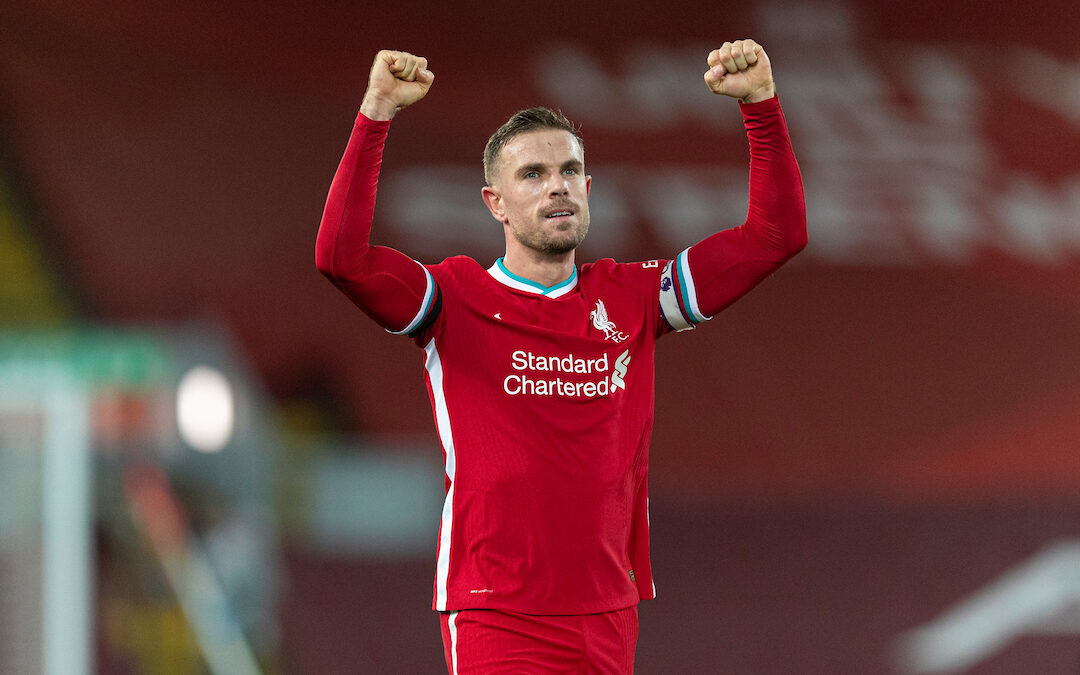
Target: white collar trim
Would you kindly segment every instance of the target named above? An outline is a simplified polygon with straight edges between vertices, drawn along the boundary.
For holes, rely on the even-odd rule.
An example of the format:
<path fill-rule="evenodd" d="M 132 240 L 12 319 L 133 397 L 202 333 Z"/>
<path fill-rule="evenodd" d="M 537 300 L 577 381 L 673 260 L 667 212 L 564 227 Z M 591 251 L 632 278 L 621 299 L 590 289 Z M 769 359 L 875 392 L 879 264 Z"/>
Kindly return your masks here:
<path fill-rule="evenodd" d="M 576 267 L 566 280 L 555 285 L 548 287 L 510 272 L 504 265 L 503 258 L 499 258 L 487 271 L 497 281 L 513 289 L 536 294 L 551 298 L 558 298 L 574 290 L 577 286 L 578 276 Z"/>

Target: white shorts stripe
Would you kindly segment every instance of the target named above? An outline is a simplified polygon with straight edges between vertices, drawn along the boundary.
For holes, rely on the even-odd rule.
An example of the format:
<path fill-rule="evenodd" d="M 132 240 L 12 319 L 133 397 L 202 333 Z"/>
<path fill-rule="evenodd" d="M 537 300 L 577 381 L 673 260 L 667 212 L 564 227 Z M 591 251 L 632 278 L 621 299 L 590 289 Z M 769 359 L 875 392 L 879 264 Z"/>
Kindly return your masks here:
<path fill-rule="evenodd" d="M 397 331 L 386 329 L 389 333 L 397 335 L 405 335 L 413 331 L 424 320 L 431 308 L 435 292 L 435 283 L 433 278 L 427 268 L 417 262 L 421 267 L 426 275 L 427 285 L 424 298 L 417 313 L 406 327 Z"/>
<path fill-rule="evenodd" d="M 649 504 L 649 499 L 650 498 L 646 497 L 646 519 L 647 527 L 651 527 L 651 520 Z M 655 582 L 655 577 L 654 577 L 651 584 L 652 588 L 652 593 L 654 599 L 657 595 L 657 592 Z"/>
<path fill-rule="evenodd" d="M 448 627 L 450 638 L 451 674 L 458 675 L 457 635 L 457 631 L 456 620 L 458 615 L 458 611 L 452 611 L 448 617 Z"/>
<path fill-rule="evenodd" d="M 449 575 L 451 540 L 453 521 L 453 507 L 454 483 L 456 472 L 456 457 L 451 426 L 443 386 L 443 374 L 441 362 L 434 337 L 425 346 L 426 357 L 425 366 L 434 401 L 436 429 L 445 453 L 445 473 L 450 483 L 443 506 L 438 550 L 436 576 L 436 610 L 445 612 L 447 600 L 447 582 Z"/>

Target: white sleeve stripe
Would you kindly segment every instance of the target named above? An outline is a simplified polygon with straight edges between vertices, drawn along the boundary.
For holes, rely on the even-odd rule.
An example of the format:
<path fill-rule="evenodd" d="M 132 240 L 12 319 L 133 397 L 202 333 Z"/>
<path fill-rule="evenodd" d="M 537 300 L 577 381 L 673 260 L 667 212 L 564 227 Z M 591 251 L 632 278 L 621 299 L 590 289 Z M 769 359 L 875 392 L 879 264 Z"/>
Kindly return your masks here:
<path fill-rule="evenodd" d="M 685 317 L 679 307 L 679 303 L 676 293 L 676 285 L 673 276 L 673 263 L 669 262 L 665 267 L 660 279 L 660 286 L 659 297 L 661 309 L 664 317 L 668 324 L 677 331 L 689 330 L 695 327 Z"/>
<path fill-rule="evenodd" d="M 704 315 L 699 308 L 694 283 L 688 261 L 688 255 L 689 247 L 677 256 L 676 261 L 678 265 L 678 277 L 681 282 L 685 293 L 686 305 L 687 311 L 691 314 L 690 318 L 696 322 L 707 321 L 713 317 Z"/>
<path fill-rule="evenodd" d="M 416 327 L 420 325 L 430 311 L 435 293 L 435 282 L 429 271 L 424 266 L 417 262 L 423 270 L 427 281 L 427 285 L 424 299 L 418 312 L 411 322 L 404 328 L 397 331 L 386 329 L 389 333 L 397 335 L 403 335 L 412 332 Z"/>

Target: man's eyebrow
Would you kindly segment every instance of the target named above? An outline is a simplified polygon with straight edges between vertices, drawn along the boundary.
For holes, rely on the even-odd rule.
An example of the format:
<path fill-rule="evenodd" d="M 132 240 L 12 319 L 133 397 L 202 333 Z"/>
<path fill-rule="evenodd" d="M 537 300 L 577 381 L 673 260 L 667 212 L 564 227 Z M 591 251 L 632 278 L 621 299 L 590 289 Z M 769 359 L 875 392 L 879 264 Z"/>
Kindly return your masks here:
<path fill-rule="evenodd" d="M 530 172 L 542 173 L 546 168 L 546 164 L 539 162 L 525 164 L 518 168 L 517 175 L 523 175 Z M 582 170 L 584 165 L 580 160 L 574 159 L 569 159 L 561 165 L 560 170 L 571 169 Z"/>

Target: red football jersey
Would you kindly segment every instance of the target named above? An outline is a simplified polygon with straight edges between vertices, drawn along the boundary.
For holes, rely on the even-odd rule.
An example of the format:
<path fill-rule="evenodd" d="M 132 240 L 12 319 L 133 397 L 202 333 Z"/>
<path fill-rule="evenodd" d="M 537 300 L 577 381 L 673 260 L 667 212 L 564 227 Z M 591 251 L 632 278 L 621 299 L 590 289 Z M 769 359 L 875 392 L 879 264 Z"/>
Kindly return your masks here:
<path fill-rule="evenodd" d="M 413 338 L 425 350 L 427 383 L 446 463 L 447 490 L 440 531 L 434 609 L 497 608 L 545 614 L 593 613 L 626 607 L 654 594 L 648 547 L 647 462 L 653 415 L 654 341 L 669 328 L 657 299 L 666 262 L 618 264 L 610 260 L 584 265 L 565 282 L 549 289 L 511 274 L 499 260 L 487 271 L 470 258 L 456 257 L 427 267 L 440 292 L 438 315 Z M 424 309 L 415 320 L 424 323 Z"/>
<path fill-rule="evenodd" d="M 395 250 L 369 244 L 379 167 L 389 122 L 373 122 L 360 114 L 328 195 L 316 245 L 316 266 L 362 309 L 391 332 L 409 335 L 424 350 L 427 385 L 445 459 L 446 495 L 441 519 L 433 606 L 439 611 L 492 607 L 530 614 L 579 614 L 621 609 L 655 595 L 650 563 L 647 479 L 648 451 L 653 416 L 655 339 L 670 330 L 686 330 L 735 301 L 806 245 L 806 220 L 801 180 L 779 104 L 776 99 L 741 106 L 750 147 L 750 197 L 746 223 L 709 236 L 670 260 L 620 264 L 608 259 L 580 266 L 567 281 L 548 288 L 510 273 L 499 261 L 486 270 L 470 258 L 456 257 L 426 267 Z"/>

